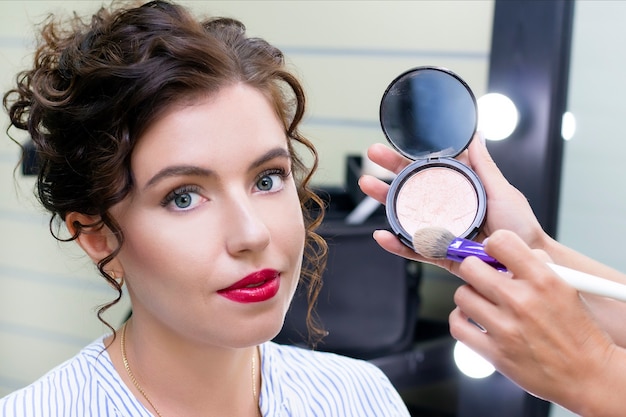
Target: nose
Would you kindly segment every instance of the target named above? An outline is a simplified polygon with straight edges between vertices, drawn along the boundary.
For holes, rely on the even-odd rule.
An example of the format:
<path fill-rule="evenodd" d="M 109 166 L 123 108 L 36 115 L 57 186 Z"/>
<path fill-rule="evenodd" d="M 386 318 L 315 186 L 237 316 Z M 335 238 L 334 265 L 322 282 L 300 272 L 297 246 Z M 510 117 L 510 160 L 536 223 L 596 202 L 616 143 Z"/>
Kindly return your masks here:
<path fill-rule="evenodd" d="M 270 231 L 263 216 L 263 211 L 251 201 L 241 200 L 234 200 L 226 209 L 225 218 L 225 226 L 227 230 L 226 241 L 227 250 L 234 256 L 244 253 L 260 251 L 267 247 L 270 241 Z"/>

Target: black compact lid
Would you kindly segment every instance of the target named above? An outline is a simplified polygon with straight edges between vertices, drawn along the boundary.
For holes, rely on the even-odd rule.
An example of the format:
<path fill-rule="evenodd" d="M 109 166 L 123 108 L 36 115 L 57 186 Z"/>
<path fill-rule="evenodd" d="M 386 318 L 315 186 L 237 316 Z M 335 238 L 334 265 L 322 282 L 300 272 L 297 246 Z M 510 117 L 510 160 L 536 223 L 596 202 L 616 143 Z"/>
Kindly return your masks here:
<path fill-rule="evenodd" d="M 411 69 L 396 77 L 386 89 L 380 104 L 380 120 L 382 129 L 390 144 L 405 156 L 413 160 L 446 157 L 454 157 L 461 153 L 469 144 L 477 126 L 477 109 L 475 96 L 467 84 L 458 76 L 445 68 L 424 66 Z"/>

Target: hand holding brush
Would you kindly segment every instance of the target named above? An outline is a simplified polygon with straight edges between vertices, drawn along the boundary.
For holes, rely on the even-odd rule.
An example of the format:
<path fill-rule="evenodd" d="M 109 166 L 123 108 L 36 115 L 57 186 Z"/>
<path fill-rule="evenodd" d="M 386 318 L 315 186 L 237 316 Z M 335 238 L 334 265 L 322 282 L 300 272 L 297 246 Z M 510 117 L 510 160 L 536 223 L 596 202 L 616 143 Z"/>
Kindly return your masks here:
<path fill-rule="evenodd" d="M 445 228 L 429 227 L 416 230 L 413 236 L 413 245 L 416 252 L 429 259 L 446 259 L 459 262 L 470 256 L 475 256 L 499 270 L 505 271 L 506 267 L 485 252 L 483 245 L 477 242 L 456 237 Z M 547 264 L 557 275 L 579 291 L 587 293 L 611 298 L 622 301 L 626 301 L 626 285 L 575 270 L 548 262 Z"/>

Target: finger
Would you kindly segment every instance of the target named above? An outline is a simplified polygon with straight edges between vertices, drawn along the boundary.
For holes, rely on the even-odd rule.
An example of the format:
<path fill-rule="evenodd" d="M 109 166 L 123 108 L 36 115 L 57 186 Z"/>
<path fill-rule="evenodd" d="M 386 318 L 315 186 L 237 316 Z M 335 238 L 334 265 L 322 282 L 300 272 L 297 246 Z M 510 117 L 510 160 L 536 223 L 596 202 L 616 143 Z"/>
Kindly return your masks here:
<path fill-rule="evenodd" d="M 459 276 L 478 293 L 487 300 L 494 304 L 501 304 L 502 294 L 507 291 L 506 287 L 510 280 L 510 274 L 495 269 L 486 263 L 475 257 L 467 257 L 459 266 Z"/>
<path fill-rule="evenodd" d="M 373 237 L 380 246 L 387 251 L 393 254 L 409 259 L 421 261 L 422 257 L 418 255 L 415 251 L 405 245 L 392 233 L 386 230 L 377 230 L 373 232 Z"/>
<path fill-rule="evenodd" d="M 481 331 L 469 318 L 461 308 L 457 307 L 449 314 L 450 333 L 454 339 L 458 340 L 483 357 L 488 360 L 492 355 L 492 339 L 490 333 Z"/>
<path fill-rule="evenodd" d="M 367 195 L 373 198 L 382 204 L 386 204 L 386 199 L 389 189 L 389 185 L 383 181 L 373 176 L 369 175 L 363 175 L 358 179 L 358 184 L 362 191 Z"/>
<path fill-rule="evenodd" d="M 480 327 L 476 325 L 476 321 L 468 316 L 463 310 L 462 308 L 457 306 L 449 315 L 449 320 L 450 333 L 452 337 L 458 340 L 465 340 L 472 335 L 476 333 L 486 333 L 486 329 Z"/>
<path fill-rule="evenodd" d="M 544 260 L 548 256 L 542 254 L 541 257 L 537 257 L 535 252 L 516 234 L 507 230 L 498 230 L 491 235 L 485 242 L 485 249 L 487 253 L 497 259 L 506 266 L 516 279 L 538 280 L 548 275 L 552 275 Z"/>
<path fill-rule="evenodd" d="M 479 177 L 485 188 L 487 195 L 494 195 L 504 185 L 509 185 L 509 184 L 489 153 L 484 143 L 476 136 L 472 140 L 468 148 L 469 164 Z"/>
<path fill-rule="evenodd" d="M 543 250 L 539 249 L 532 249 L 532 254 L 538 259 L 545 263 L 552 262 L 552 260 L 548 253 Z"/>
<path fill-rule="evenodd" d="M 502 299 L 508 304 L 517 305 L 531 304 L 534 299 L 557 294 L 563 300 L 569 298 L 573 300 L 578 300 L 578 292 L 563 280 L 557 276 L 541 257 L 537 257 L 534 251 L 529 248 L 519 236 L 512 232 L 505 230 L 499 230 L 490 236 L 485 245 L 486 251 L 505 265 L 512 275 L 513 280 L 520 284 L 515 292 L 510 290 L 508 299 Z M 528 293 L 530 295 L 527 300 L 524 295 Z M 528 287 L 528 291 L 523 289 Z"/>
<path fill-rule="evenodd" d="M 456 275 L 458 274 L 458 263 L 446 260 L 434 260 L 429 258 L 425 258 L 417 253 L 411 248 L 405 245 L 392 233 L 386 230 L 377 230 L 373 232 L 373 237 L 382 248 L 391 253 L 405 258 L 423 263 L 429 263 L 445 269 Z"/>
<path fill-rule="evenodd" d="M 497 321 L 501 315 L 499 314 L 498 307 L 469 285 L 461 285 L 456 290 L 454 294 L 454 302 L 467 317 L 468 321 L 482 331 L 491 331 L 499 326 Z"/>
<path fill-rule="evenodd" d="M 378 143 L 369 147 L 367 155 L 370 160 L 376 164 L 396 174 L 406 167 L 411 161 L 400 154 L 396 151 L 382 144 Z"/>
<path fill-rule="evenodd" d="M 532 250 L 524 243 L 522 239 L 513 232 L 506 230 L 498 230 L 492 234 L 489 238 L 484 241 L 485 251 L 490 255 L 504 263 L 503 259 L 505 259 L 510 263 L 519 263 L 533 257 L 532 254 Z"/>

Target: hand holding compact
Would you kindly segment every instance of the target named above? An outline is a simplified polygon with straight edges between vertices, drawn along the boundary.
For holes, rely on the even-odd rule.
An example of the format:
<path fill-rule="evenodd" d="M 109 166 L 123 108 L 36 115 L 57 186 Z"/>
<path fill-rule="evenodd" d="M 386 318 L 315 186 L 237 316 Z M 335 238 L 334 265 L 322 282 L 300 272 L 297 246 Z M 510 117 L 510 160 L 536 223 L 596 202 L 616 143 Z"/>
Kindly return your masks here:
<path fill-rule="evenodd" d="M 535 217 L 529 204 L 524 196 L 506 180 L 491 158 L 485 146 L 476 134 L 467 149 L 457 158 L 470 166 L 478 176 L 486 191 L 487 203 L 486 217 L 478 235 L 474 239 L 480 241 L 487 237 L 493 230 L 504 229 L 511 230 L 520 235 L 527 244 L 534 248 L 542 248 L 544 239 L 548 239 Z M 374 237 L 385 250 L 403 257 L 420 261 L 433 263 L 443 267 L 456 274 L 458 265 L 445 260 L 432 261 L 421 257 L 403 243 L 391 232 L 381 230 L 374 233 Z M 374 144 L 368 150 L 368 156 L 371 161 L 393 172 L 400 172 L 411 162 L 396 151 L 382 144 Z M 359 185 L 364 193 L 384 204 L 386 200 L 390 185 L 374 177 L 365 175 L 359 180 Z"/>

